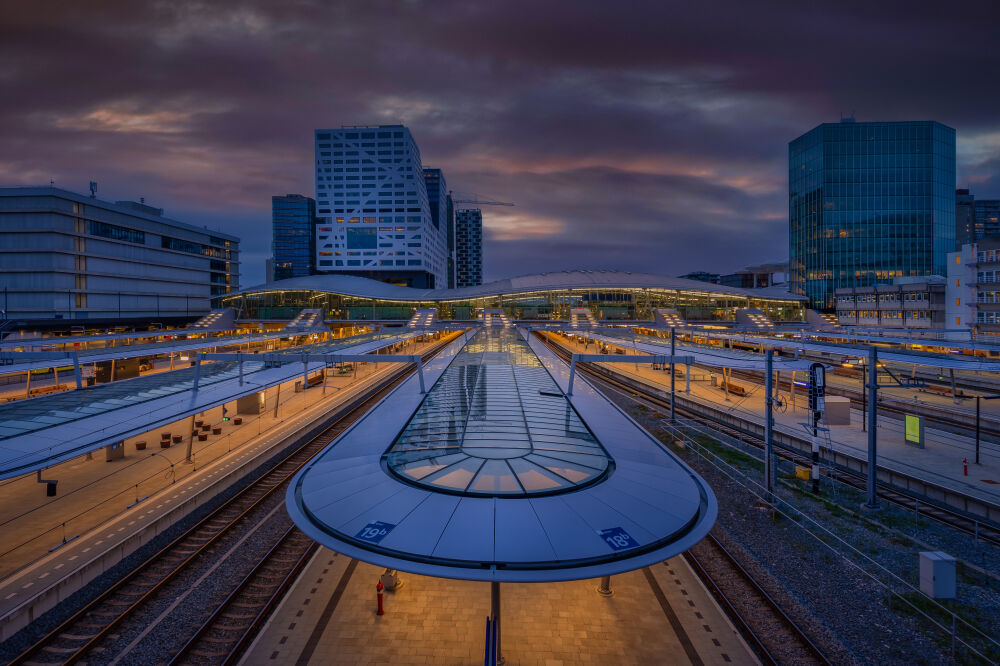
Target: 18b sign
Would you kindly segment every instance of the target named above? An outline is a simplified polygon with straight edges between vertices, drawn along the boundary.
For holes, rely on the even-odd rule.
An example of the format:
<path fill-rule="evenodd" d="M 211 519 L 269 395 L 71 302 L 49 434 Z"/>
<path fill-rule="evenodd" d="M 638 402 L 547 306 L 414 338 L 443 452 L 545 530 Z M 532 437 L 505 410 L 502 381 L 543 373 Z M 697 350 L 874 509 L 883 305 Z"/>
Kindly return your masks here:
<path fill-rule="evenodd" d="M 615 527 L 598 531 L 598 533 L 614 551 L 618 551 L 638 547 L 639 545 L 622 527 Z"/>

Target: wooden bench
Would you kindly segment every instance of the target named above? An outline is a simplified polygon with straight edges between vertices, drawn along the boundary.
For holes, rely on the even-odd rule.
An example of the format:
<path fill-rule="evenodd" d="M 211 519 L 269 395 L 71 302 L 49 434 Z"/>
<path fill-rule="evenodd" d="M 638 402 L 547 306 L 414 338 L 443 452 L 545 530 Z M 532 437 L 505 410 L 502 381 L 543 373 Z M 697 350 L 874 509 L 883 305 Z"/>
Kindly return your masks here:
<path fill-rule="evenodd" d="M 929 384 L 920 388 L 921 391 L 941 395 L 951 396 L 953 390 L 948 386 L 943 386 Z M 956 397 L 966 397 L 962 389 L 956 389 L 955 393 Z"/>
<path fill-rule="evenodd" d="M 733 394 L 739 396 L 746 396 L 747 392 L 746 388 L 741 385 L 735 384 L 731 382 L 730 382 L 719 385 L 720 390 L 726 391 L 728 393 Z"/>
<path fill-rule="evenodd" d="M 836 367 L 831 371 L 836 375 L 855 378 L 859 378 L 861 376 L 861 372 L 858 370 L 850 368 Z"/>

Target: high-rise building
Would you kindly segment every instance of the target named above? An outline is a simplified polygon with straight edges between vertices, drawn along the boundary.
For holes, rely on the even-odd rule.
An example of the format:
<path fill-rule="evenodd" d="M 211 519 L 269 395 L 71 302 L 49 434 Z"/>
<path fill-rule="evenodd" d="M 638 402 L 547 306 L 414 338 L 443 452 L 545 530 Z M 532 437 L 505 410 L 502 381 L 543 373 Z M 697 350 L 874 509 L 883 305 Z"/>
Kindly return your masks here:
<path fill-rule="evenodd" d="M 283 196 L 272 196 L 272 233 L 273 275 L 269 278 L 276 280 L 309 275 L 315 273 L 316 207 L 314 199 L 298 194 L 288 194 Z"/>
<path fill-rule="evenodd" d="M 211 299 L 239 290 L 239 238 L 164 217 L 163 210 L 141 202 L 125 201 L 110 202 L 53 187 L 0 188 L 0 307 L 7 319 L 143 320 L 191 317 L 208 313 Z"/>
<path fill-rule="evenodd" d="M 317 129 L 315 135 L 317 214 L 317 271 L 346 273 L 401 285 L 422 288 L 444 287 L 447 283 L 446 233 L 434 225 L 419 150 L 408 128 L 401 125 L 345 126 L 339 129 Z"/>
<path fill-rule="evenodd" d="M 836 288 L 866 286 L 888 282 L 894 278 L 945 274 L 947 253 L 955 246 L 955 130 L 934 121 L 894 122 L 856 122 L 849 120 L 838 123 L 824 123 L 789 143 L 789 149 L 790 291 L 808 296 L 813 307 L 832 309 Z"/>
<path fill-rule="evenodd" d="M 456 212 L 456 287 L 477 286 L 483 284 L 482 265 L 482 213 L 480 209 L 463 209 Z"/>
<path fill-rule="evenodd" d="M 444 233 L 446 238 L 447 286 L 452 289 L 455 285 L 455 235 L 453 209 L 445 178 L 441 169 L 431 168 L 424 168 L 423 172 L 432 220 L 435 228 Z"/>
<path fill-rule="evenodd" d="M 992 237 L 1000 235 L 1000 200 L 992 200 L 978 199 L 967 189 L 956 189 L 956 248 L 960 250 L 963 245 L 975 242 L 980 239 Z"/>

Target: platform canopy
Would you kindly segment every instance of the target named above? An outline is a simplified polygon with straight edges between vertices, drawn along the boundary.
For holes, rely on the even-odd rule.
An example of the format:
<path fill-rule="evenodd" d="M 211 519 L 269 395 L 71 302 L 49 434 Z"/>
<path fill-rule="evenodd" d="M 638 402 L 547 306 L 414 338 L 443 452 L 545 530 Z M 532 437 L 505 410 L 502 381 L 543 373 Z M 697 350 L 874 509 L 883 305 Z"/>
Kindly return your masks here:
<path fill-rule="evenodd" d="M 653 564 L 680 553 L 704 537 L 716 519 L 715 496 L 701 478 L 589 384 L 578 380 L 572 397 L 565 394 L 570 369 L 538 340 L 512 328 L 485 328 L 465 335 L 423 368 L 429 389 L 424 395 L 411 377 L 324 450 L 294 478 L 287 494 L 289 512 L 301 529 L 325 546 L 355 558 L 392 569 L 442 577 L 507 582 L 571 580 L 615 574 Z"/>
<path fill-rule="evenodd" d="M 26 399 L 0 405 L 0 480 L 39 470 L 121 440 L 150 430 L 325 367 L 324 360 L 301 361 L 303 353 L 313 357 L 343 353 L 368 354 L 418 336 L 419 332 L 406 331 L 392 334 L 366 334 L 264 354 L 244 354 L 242 359 L 215 362 Z M 194 390 L 197 377 L 198 391 Z"/>

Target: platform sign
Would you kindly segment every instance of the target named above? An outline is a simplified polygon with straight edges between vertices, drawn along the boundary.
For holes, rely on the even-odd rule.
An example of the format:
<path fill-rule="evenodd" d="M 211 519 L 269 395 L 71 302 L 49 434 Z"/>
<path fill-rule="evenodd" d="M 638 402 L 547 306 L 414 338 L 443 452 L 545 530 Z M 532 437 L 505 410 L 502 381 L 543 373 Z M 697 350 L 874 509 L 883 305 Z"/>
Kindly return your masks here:
<path fill-rule="evenodd" d="M 379 543 L 396 525 L 378 521 L 373 521 L 369 523 L 356 534 L 356 538 L 372 543 Z"/>
<path fill-rule="evenodd" d="M 621 527 L 614 527 L 598 531 L 598 533 L 614 551 L 620 551 L 638 547 L 639 543 L 634 539 Z"/>
<path fill-rule="evenodd" d="M 923 419 L 918 416 L 906 414 L 904 417 L 904 435 L 906 443 L 912 445 L 924 448 L 924 426 Z"/>

